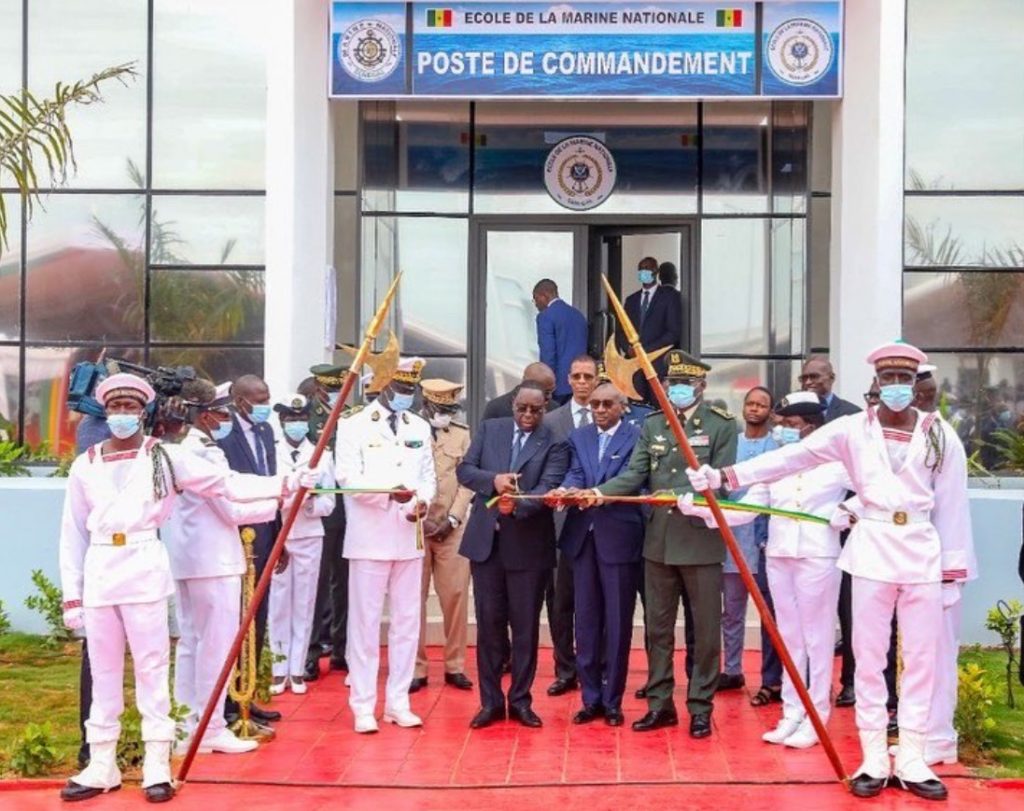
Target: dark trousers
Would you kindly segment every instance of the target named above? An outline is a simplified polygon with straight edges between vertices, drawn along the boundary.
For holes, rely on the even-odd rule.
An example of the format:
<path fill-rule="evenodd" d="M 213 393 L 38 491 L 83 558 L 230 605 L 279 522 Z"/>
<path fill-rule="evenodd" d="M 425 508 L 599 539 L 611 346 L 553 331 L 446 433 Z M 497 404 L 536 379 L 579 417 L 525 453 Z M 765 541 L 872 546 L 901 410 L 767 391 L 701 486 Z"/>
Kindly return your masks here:
<path fill-rule="evenodd" d="M 887 700 L 887 709 L 894 712 L 898 709 L 898 700 L 897 685 L 898 631 L 897 620 L 895 612 L 891 624 L 890 646 L 887 655 L 887 664 L 883 674 L 886 683 L 888 695 Z"/>
<path fill-rule="evenodd" d="M 87 640 L 83 638 L 82 643 L 82 658 L 79 682 L 79 719 L 81 742 L 78 758 L 80 763 L 88 760 L 90 756 L 90 750 L 86 738 L 86 730 L 85 723 L 91 713 L 92 695 L 92 682 L 91 667 Z"/>
<path fill-rule="evenodd" d="M 700 565 L 671 565 L 645 560 L 645 572 L 649 643 L 649 677 L 647 692 L 649 709 L 654 711 L 672 708 L 675 683 L 673 660 L 675 626 L 683 588 L 688 594 L 693 614 L 694 643 L 693 648 L 693 670 L 688 682 L 687 707 L 691 714 L 710 712 L 719 674 L 721 646 L 721 590 L 722 564 Z"/>
<path fill-rule="evenodd" d="M 325 524 L 324 543 L 318 578 L 314 619 L 306 662 L 316 663 L 319 659 L 321 642 L 332 646 L 332 660 L 339 661 L 345 658 L 348 608 L 348 560 L 343 556 L 345 524 L 343 519 L 340 524 Z"/>
<path fill-rule="evenodd" d="M 781 660 L 767 632 L 763 623 L 761 623 L 761 685 L 769 687 L 781 687 L 783 669 Z M 764 548 L 759 553 L 758 569 L 754 577 L 763 598 L 767 604 L 773 620 L 775 617 L 774 606 L 768 583 L 767 570 Z"/>
<path fill-rule="evenodd" d="M 555 569 L 550 572 L 545 591 L 545 601 L 553 647 L 556 678 L 569 680 L 577 677 L 576 658 L 574 647 L 574 597 L 573 564 L 567 557 L 559 554 L 558 563 Z"/>
<path fill-rule="evenodd" d="M 588 533 L 582 550 L 572 563 L 575 588 L 577 670 L 582 688 L 582 701 L 585 706 L 601 705 L 607 709 L 620 709 L 626 682 L 637 588 L 640 577 L 640 563 L 612 564 L 601 562 L 597 554 L 592 533 Z"/>
<path fill-rule="evenodd" d="M 528 708 L 532 702 L 531 690 L 537 667 L 540 615 L 549 570 L 507 570 L 501 562 L 496 533 L 492 555 L 484 562 L 471 562 L 477 629 L 477 662 L 481 704 L 485 708 L 504 707 L 505 697 L 501 683 L 505 628 L 511 628 L 511 683 L 508 695 L 508 705 Z"/>
<path fill-rule="evenodd" d="M 841 637 L 841 668 L 840 683 L 843 688 L 852 688 L 854 683 L 855 665 L 852 646 L 852 605 L 851 576 L 844 571 L 841 577 L 838 611 Z"/>
<path fill-rule="evenodd" d="M 695 642 L 693 613 L 689 598 L 684 584 L 681 590 L 681 600 L 684 617 L 684 643 L 685 647 L 684 662 L 684 669 L 688 680 L 692 677 Z M 649 625 L 648 620 L 646 594 L 646 580 L 644 572 L 644 564 L 641 560 L 638 591 L 643 610 L 644 632 L 644 646 L 648 659 L 648 666 L 650 661 L 650 642 L 648 630 Z"/>

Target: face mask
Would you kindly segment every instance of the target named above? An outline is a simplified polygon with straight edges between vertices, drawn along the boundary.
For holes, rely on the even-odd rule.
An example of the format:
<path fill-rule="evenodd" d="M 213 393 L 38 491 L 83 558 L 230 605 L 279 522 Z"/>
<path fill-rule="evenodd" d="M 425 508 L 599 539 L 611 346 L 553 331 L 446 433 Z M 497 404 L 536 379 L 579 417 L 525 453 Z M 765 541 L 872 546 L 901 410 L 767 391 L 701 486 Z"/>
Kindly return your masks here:
<path fill-rule="evenodd" d="M 330 408 L 334 407 L 338 400 L 341 392 L 336 391 L 332 391 L 327 393 L 327 403 Z"/>
<path fill-rule="evenodd" d="M 389 405 L 392 411 L 397 412 L 402 412 L 407 410 L 413 406 L 413 394 L 405 394 L 396 392 L 392 392 L 389 399 Z"/>
<path fill-rule="evenodd" d="M 119 439 L 126 439 L 135 435 L 139 430 L 141 426 L 141 420 L 139 415 L 131 414 L 115 414 L 107 417 L 107 423 L 113 435 Z"/>
<path fill-rule="evenodd" d="M 288 421 L 283 424 L 283 430 L 287 438 L 297 443 L 307 436 L 308 432 L 308 421 Z"/>
<path fill-rule="evenodd" d="M 251 404 L 251 409 L 250 420 L 255 424 L 264 423 L 269 419 L 272 413 L 272 406 L 269 404 Z"/>
<path fill-rule="evenodd" d="M 890 385 L 882 386 L 880 390 L 880 399 L 891 411 L 900 412 L 906 409 L 910 404 L 913 398 L 913 386 L 908 384 L 892 384 Z"/>
<path fill-rule="evenodd" d="M 638 274 L 639 282 L 645 286 L 652 284 L 655 279 L 654 271 L 647 269 L 639 269 Z"/>
<path fill-rule="evenodd" d="M 772 437 L 777 444 L 784 445 L 799 442 L 801 438 L 800 433 L 800 429 L 778 425 L 773 427 L 772 432 Z"/>
<path fill-rule="evenodd" d="M 224 422 L 220 422 L 211 430 L 210 435 L 213 440 L 220 441 L 224 439 L 231 434 L 233 427 L 233 422 L 229 420 Z"/>
<path fill-rule="evenodd" d="M 678 409 L 685 409 L 692 405 L 696 399 L 696 392 L 694 386 L 687 384 L 673 384 L 668 387 L 667 394 L 670 401 L 673 406 Z"/>
<path fill-rule="evenodd" d="M 438 413 L 429 418 L 429 422 L 432 427 L 439 429 L 447 428 L 452 423 L 452 414 Z"/>

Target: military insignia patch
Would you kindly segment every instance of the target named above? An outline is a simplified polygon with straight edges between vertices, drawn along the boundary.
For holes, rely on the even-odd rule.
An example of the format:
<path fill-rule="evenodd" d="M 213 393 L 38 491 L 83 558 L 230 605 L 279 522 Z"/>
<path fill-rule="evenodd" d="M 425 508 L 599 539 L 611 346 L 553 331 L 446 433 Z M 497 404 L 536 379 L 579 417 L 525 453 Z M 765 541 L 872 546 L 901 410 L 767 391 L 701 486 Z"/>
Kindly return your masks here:
<path fill-rule="evenodd" d="M 708 447 L 710 443 L 710 439 L 708 435 L 701 434 L 703 435 L 696 435 L 690 438 L 690 443 L 692 447 Z"/>
<path fill-rule="evenodd" d="M 716 406 L 710 406 L 710 410 L 714 413 L 723 418 L 730 420 L 734 420 L 735 418 L 733 414 L 723 409 Z"/>
<path fill-rule="evenodd" d="M 406 440 L 404 444 L 406 448 L 417 449 L 423 447 L 423 442 L 419 440 Z"/>
<path fill-rule="evenodd" d="M 380 420 L 380 412 L 374 412 L 372 415 L 371 419 L 374 423 Z"/>
<path fill-rule="evenodd" d="M 346 411 L 342 412 L 341 417 L 342 419 L 346 419 L 351 417 L 359 413 L 363 410 L 364 406 L 360 405 L 354 405 Z"/>

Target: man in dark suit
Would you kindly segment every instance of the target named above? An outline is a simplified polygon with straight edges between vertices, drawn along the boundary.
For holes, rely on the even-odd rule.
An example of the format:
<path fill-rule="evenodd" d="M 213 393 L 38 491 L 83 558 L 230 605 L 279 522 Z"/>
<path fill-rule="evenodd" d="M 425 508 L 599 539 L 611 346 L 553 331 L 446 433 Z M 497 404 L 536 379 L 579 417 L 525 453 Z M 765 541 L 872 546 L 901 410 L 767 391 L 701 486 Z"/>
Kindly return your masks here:
<path fill-rule="evenodd" d="M 637 273 L 642 288 L 626 298 L 624 306 L 632 322 L 638 329 L 641 345 L 648 352 L 664 347 L 679 347 L 682 333 L 682 305 L 680 293 L 672 287 L 659 284 L 657 259 L 646 257 L 639 262 Z M 649 402 L 651 397 L 648 382 L 639 371 L 633 380 L 638 392 Z M 633 350 L 628 345 L 620 326 L 618 330 L 618 344 L 621 351 L 631 355 Z M 665 362 L 663 357 L 654 362 L 660 377 L 664 372 Z"/>
<path fill-rule="evenodd" d="M 553 370 L 555 377 L 554 399 L 560 404 L 565 403 L 572 394 L 567 380 L 572 359 L 587 352 L 588 324 L 583 313 L 558 297 L 558 287 L 551 279 L 543 279 L 534 286 L 533 301 L 538 312 L 536 321 L 540 360 Z"/>
<path fill-rule="evenodd" d="M 810 356 L 804 363 L 798 379 L 802 390 L 815 392 L 826 404 L 825 421 L 829 422 L 839 417 L 861 412 L 861 408 L 854 404 L 839 397 L 832 391 L 835 383 L 835 372 L 829 360 L 822 356 Z"/>
<path fill-rule="evenodd" d="M 231 385 L 232 409 L 231 429 L 227 436 L 218 440 L 218 445 L 224 453 L 230 469 L 242 473 L 269 476 L 276 475 L 275 437 L 268 420 L 272 412 L 269 388 L 259 376 L 249 374 L 240 377 Z M 279 524 L 274 521 L 251 525 L 256 534 L 254 545 L 256 577 L 261 577 L 276 537 Z M 263 600 L 256 614 L 257 660 L 262 651 L 266 628 L 268 600 Z M 279 712 L 262 709 L 253 704 L 250 709 L 250 716 L 258 722 L 278 721 L 281 717 Z M 237 705 L 228 697 L 226 710 L 228 715 L 237 712 Z"/>
<path fill-rule="evenodd" d="M 458 482 L 476 493 L 459 552 L 471 562 L 478 636 L 477 657 L 481 707 L 469 726 L 480 729 L 506 717 L 506 704 L 501 682 L 505 627 L 512 627 L 511 684 L 508 697 L 508 716 L 528 727 L 539 727 L 543 723 L 533 710 L 530 690 L 536 673 L 539 638 L 539 620 L 546 582 L 555 563 L 555 532 L 551 509 L 540 500 L 513 501 L 487 509 L 486 502 L 493 497 L 518 492 L 543 495 L 560 484 L 568 467 L 568 451 L 544 424 L 545 394 L 539 385 L 530 381 L 520 384 L 513 401 L 513 417 L 483 421 L 457 471 Z"/>
<path fill-rule="evenodd" d="M 552 399 L 555 388 L 555 379 L 554 372 L 547 364 L 540 362 L 534 362 L 525 366 L 521 381 L 532 381 L 538 383 L 545 394 L 547 411 L 553 411 L 560 406 Z M 483 420 L 513 416 L 512 403 L 516 390 L 516 388 L 489 401 L 485 406 Z"/>
<path fill-rule="evenodd" d="M 610 727 L 623 725 L 621 703 L 625 688 L 636 598 L 639 584 L 644 533 L 644 516 L 639 504 L 610 504 L 589 510 L 570 508 L 559 542 L 563 561 L 571 561 L 575 591 L 577 669 L 582 686 L 583 707 L 573 717 L 574 724 L 588 723 L 602 716 Z M 571 490 L 595 488 L 626 470 L 641 429 L 622 421 L 627 399 L 608 382 L 597 387 L 588 399 L 594 421 L 570 433 L 571 464 L 561 488 Z"/>

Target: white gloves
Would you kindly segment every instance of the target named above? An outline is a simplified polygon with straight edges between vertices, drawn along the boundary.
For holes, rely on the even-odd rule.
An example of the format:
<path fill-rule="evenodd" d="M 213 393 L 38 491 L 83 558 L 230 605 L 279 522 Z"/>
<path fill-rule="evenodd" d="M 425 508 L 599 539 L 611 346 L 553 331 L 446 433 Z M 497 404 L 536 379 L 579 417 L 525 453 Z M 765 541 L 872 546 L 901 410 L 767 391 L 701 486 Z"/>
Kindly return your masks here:
<path fill-rule="evenodd" d="M 84 626 L 84 609 L 80 606 L 63 610 L 63 622 L 66 628 L 72 631 L 81 630 Z"/>
<path fill-rule="evenodd" d="M 682 514 L 690 516 L 698 515 L 699 508 L 694 507 L 694 493 L 686 493 L 686 494 L 679 496 L 677 500 L 677 507 Z"/>
<path fill-rule="evenodd" d="M 721 472 L 706 464 L 695 470 L 687 467 L 686 474 L 695 492 L 703 492 L 707 490 L 717 490 L 721 488 L 722 484 L 722 476 Z"/>
<path fill-rule="evenodd" d="M 841 532 L 847 530 L 855 523 L 856 517 L 852 512 L 838 505 L 830 518 L 829 524 L 832 528 Z"/>
<path fill-rule="evenodd" d="M 285 481 L 286 490 L 291 494 L 297 492 L 300 488 L 311 489 L 317 486 L 319 482 L 320 476 L 319 472 L 308 467 L 304 466 L 293 471 L 286 476 Z"/>

